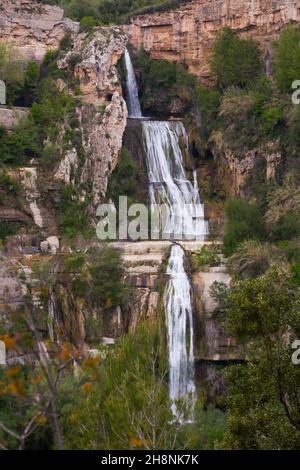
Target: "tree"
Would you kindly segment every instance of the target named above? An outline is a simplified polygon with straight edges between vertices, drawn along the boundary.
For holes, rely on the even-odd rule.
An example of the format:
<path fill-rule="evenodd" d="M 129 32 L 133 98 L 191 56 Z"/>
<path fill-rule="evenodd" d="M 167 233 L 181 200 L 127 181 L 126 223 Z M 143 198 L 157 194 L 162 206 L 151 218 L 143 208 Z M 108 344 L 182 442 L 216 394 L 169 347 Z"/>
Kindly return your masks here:
<path fill-rule="evenodd" d="M 31 61 L 27 64 L 25 72 L 24 96 L 24 104 L 27 106 L 31 105 L 37 98 L 37 91 L 39 76 L 39 66 L 36 62 L 32 61 Z"/>
<path fill-rule="evenodd" d="M 24 84 L 24 78 L 25 64 L 20 54 L 16 48 L 12 44 L 6 43 L 0 43 L 0 79 L 6 83 L 7 103 L 12 104 L 17 97 Z"/>
<path fill-rule="evenodd" d="M 97 24 L 96 20 L 91 16 L 85 16 L 81 19 L 80 24 L 80 30 L 83 32 L 90 32 L 94 29 Z"/>
<path fill-rule="evenodd" d="M 194 423 L 181 424 L 174 419 L 171 410 L 167 384 L 167 365 L 165 356 L 162 331 L 158 325 L 146 320 L 134 333 L 119 339 L 115 348 L 108 353 L 101 369 L 90 368 L 90 375 L 86 377 L 86 394 L 80 395 L 77 405 L 71 409 L 62 407 L 62 419 L 67 447 L 73 449 L 146 449 L 150 450 L 161 449 L 213 448 L 222 437 L 224 429 L 224 414 L 210 407 L 206 412 L 200 402 L 196 407 Z M 188 412 L 180 402 L 183 417 Z"/>
<path fill-rule="evenodd" d="M 240 199 L 233 199 L 228 201 L 225 208 L 226 220 L 226 227 L 223 242 L 223 250 L 226 255 L 231 255 L 239 245 L 242 242 L 246 240 L 262 240 L 265 235 L 265 226 L 261 211 L 257 204 L 247 202 L 246 200 Z"/>
<path fill-rule="evenodd" d="M 222 89 L 233 86 L 245 87 L 253 82 L 253 80 L 257 79 L 261 71 L 261 64 L 259 50 L 257 45 L 252 39 L 241 39 L 227 26 L 219 35 L 214 44 L 211 61 L 211 70 L 214 76 L 218 86 Z"/>
<path fill-rule="evenodd" d="M 282 91 L 291 91 L 292 81 L 299 80 L 300 74 L 300 27 L 288 26 L 282 33 L 277 44 L 274 61 L 275 71 L 275 77 L 277 85 Z"/>
<path fill-rule="evenodd" d="M 227 299 L 225 313 L 228 331 L 247 344 L 247 363 L 230 367 L 227 374 L 229 385 L 227 401 L 229 411 L 228 426 L 223 443 L 224 447 L 234 449 L 300 449 L 300 368 L 292 363 L 292 344 L 295 338 L 299 338 L 300 330 L 300 288 L 292 282 L 292 275 L 289 271 L 272 268 L 262 276 L 253 280 L 239 281 L 234 283 Z"/>

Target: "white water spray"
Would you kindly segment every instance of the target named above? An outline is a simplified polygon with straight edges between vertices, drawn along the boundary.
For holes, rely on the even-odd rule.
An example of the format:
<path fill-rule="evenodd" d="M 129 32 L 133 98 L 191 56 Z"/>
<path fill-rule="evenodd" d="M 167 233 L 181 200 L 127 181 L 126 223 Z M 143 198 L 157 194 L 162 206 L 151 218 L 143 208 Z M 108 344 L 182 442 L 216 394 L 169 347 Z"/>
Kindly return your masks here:
<path fill-rule="evenodd" d="M 166 313 L 166 317 L 168 336 L 169 372 L 169 395 L 172 402 L 172 412 L 180 421 L 182 418 L 181 412 L 178 407 L 179 399 L 189 412 L 187 417 L 190 421 L 193 416 L 193 408 L 195 397 L 194 364 L 193 331 L 192 294 L 190 282 L 184 267 L 184 250 L 178 245 L 173 245 L 171 251 L 167 271 L 169 278 L 164 295 L 164 305 Z"/>
<path fill-rule="evenodd" d="M 125 63 L 127 75 L 126 81 L 127 93 L 127 100 L 129 115 L 129 117 L 133 117 L 140 118 L 142 117 L 141 109 L 138 94 L 138 89 L 135 75 L 133 67 L 129 53 L 127 49 L 125 49 Z"/>
<path fill-rule="evenodd" d="M 149 184 L 150 201 L 152 205 L 159 204 L 163 204 L 167 206 L 169 214 L 164 230 L 164 234 L 167 238 L 180 239 L 192 239 L 202 240 L 208 235 L 208 225 L 204 218 L 204 214 L 200 199 L 198 185 L 196 177 L 194 172 L 194 180 L 193 184 L 187 179 L 183 165 L 183 151 L 188 152 L 188 138 L 184 127 L 182 123 L 178 121 L 146 121 L 142 123 L 144 139 L 144 144 L 147 161 Z"/>
<path fill-rule="evenodd" d="M 170 217 L 164 232 L 171 231 L 175 240 L 178 233 L 181 234 L 180 238 L 191 238 L 204 239 L 208 234 L 208 224 L 205 220 L 199 194 L 199 190 L 195 170 L 193 174 L 193 183 L 188 180 L 184 168 L 184 151 L 188 152 L 188 138 L 183 124 L 178 121 L 143 121 L 142 125 L 148 172 L 150 201 L 152 206 L 156 204 L 164 204 L 169 208 Z M 193 412 L 196 393 L 194 365 L 192 290 L 189 279 L 184 266 L 184 250 L 175 243 L 172 247 L 167 269 L 168 280 L 164 295 L 164 303 L 168 336 L 169 378 L 169 395 L 172 402 L 172 411 L 175 417 L 180 421 L 193 419 Z M 137 88 L 134 72 L 128 51 L 125 50 L 125 61 L 127 72 L 127 89 L 129 113 L 131 117 L 142 117 Z M 186 412 L 183 417 L 182 410 Z"/>

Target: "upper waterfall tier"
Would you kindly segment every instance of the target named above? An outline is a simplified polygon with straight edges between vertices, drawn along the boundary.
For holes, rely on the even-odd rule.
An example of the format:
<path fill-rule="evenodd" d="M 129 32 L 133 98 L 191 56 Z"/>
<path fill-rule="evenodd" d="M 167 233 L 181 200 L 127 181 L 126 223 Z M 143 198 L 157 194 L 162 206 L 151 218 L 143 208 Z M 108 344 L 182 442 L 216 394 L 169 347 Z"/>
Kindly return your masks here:
<path fill-rule="evenodd" d="M 126 81 L 127 91 L 127 100 L 129 115 L 131 117 L 141 118 L 142 114 L 138 94 L 138 89 L 135 75 L 133 67 L 129 53 L 127 49 L 125 49 L 125 63 L 127 75 Z"/>
<path fill-rule="evenodd" d="M 208 232 L 208 225 L 204 218 L 204 213 L 199 194 L 199 190 L 195 171 L 193 184 L 187 178 L 183 164 L 184 160 L 183 155 L 183 149 L 188 150 L 188 137 L 182 122 L 170 121 L 147 121 L 142 123 L 146 158 L 148 171 L 150 200 L 152 205 L 165 205 L 169 211 L 163 232 L 167 235 L 174 239 L 204 239 Z"/>

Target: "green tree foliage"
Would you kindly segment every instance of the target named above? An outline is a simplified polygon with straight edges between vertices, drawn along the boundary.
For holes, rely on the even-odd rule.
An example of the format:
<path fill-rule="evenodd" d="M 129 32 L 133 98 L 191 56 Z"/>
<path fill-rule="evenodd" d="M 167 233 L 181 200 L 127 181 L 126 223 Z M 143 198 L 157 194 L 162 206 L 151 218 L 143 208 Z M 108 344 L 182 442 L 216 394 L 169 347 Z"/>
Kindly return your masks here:
<path fill-rule="evenodd" d="M 225 208 L 226 222 L 226 228 L 223 241 L 223 250 L 226 255 L 231 255 L 239 245 L 242 242 L 246 240 L 262 240 L 265 236 L 265 226 L 263 217 L 260 209 L 257 204 L 247 202 L 246 200 L 240 199 L 233 199 L 228 201 Z"/>
<path fill-rule="evenodd" d="M 29 106 L 35 101 L 37 100 L 38 94 L 38 84 L 40 71 L 39 66 L 36 62 L 30 61 L 27 65 L 25 71 L 24 89 L 23 90 L 24 98 L 24 102 L 25 106 Z"/>
<path fill-rule="evenodd" d="M 256 240 L 248 240 L 241 243 L 229 260 L 228 264 L 231 272 L 240 279 L 250 279 L 255 278 L 265 273 L 271 266 L 279 266 L 286 267 L 288 264 L 282 255 L 282 251 L 277 247 L 269 243 L 262 243 Z"/>
<path fill-rule="evenodd" d="M 2 42 L 0 45 L 0 80 L 4 81 L 6 85 L 6 96 L 7 104 L 12 104 L 18 96 L 24 84 L 25 72 L 25 63 L 17 49 L 11 44 Z"/>
<path fill-rule="evenodd" d="M 126 194 L 129 200 L 129 205 L 131 202 L 134 203 L 140 201 L 140 193 L 139 189 L 140 185 L 138 183 L 139 177 L 139 173 L 137 165 L 133 158 L 131 154 L 126 147 L 122 147 L 118 164 L 116 168 L 112 174 L 109 179 L 107 193 L 107 198 L 111 198 L 116 205 L 118 205 L 118 197 Z"/>
<path fill-rule="evenodd" d="M 259 51 L 258 47 L 254 41 L 250 39 L 239 39 L 230 28 L 226 27 L 220 34 L 214 44 L 211 62 L 211 70 L 216 80 L 218 86 L 222 89 L 232 86 L 236 86 L 245 87 L 252 83 L 259 75 L 261 71 L 261 65 Z"/>
<path fill-rule="evenodd" d="M 292 282 L 292 275 L 288 271 L 272 268 L 262 276 L 253 280 L 239 281 L 234 284 L 227 300 L 226 313 L 227 326 L 230 333 L 241 338 L 251 340 L 247 348 L 247 363 L 230 367 L 228 372 L 229 390 L 227 403 L 229 409 L 228 426 L 223 443 L 224 447 L 232 449 L 300 449 L 300 410 L 299 406 L 300 368 L 292 363 L 292 343 L 295 338 L 299 338 L 300 330 L 300 289 Z"/>
<path fill-rule="evenodd" d="M 143 51 L 133 55 L 133 61 L 137 76 L 141 93 L 141 103 L 145 113 L 154 114 L 158 116 L 164 116 L 169 113 L 171 113 L 172 103 L 173 100 L 180 100 L 181 114 L 185 109 L 185 113 L 192 107 L 194 99 L 193 94 L 196 84 L 196 79 L 192 75 L 188 73 L 182 65 L 178 65 L 174 63 L 163 60 L 155 60 L 150 57 L 148 53 Z"/>
<path fill-rule="evenodd" d="M 177 6 L 186 0 L 51 0 L 64 8 L 66 15 L 78 20 L 87 15 L 95 16 L 100 22 L 105 24 L 123 22 L 128 21 L 131 16 L 146 12 L 168 9 L 168 8 Z M 46 0 L 42 0 L 43 4 Z"/>
<path fill-rule="evenodd" d="M 86 380 L 89 385 L 86 395 L 81 395 L 76 407 L 66 413 L 62 409 L 65 433 L 68 448 L 75 449 L 173 449 L 196 448 L 203 449 L 214 448 L 223 435 L 224 425 L 224 416 L 222 412 L 209 408 L 205 413 L 200 405 L 196 412 L 196 419 L 194 424 L 182 425 L 174 420 L 172 416 L 168 394 L 167 379 L 167 371 L 162 340 L 163 335 L 158 326 L 148 321 L 139 327 L 135 333 L 121 338 L 115 348 L 108 353 L 101 371 L 97 371 L 93 377 Z"/>
<path fill-rule="evenodd" d="M 72 239 L 77 237 L 82 234 L 86 238 L 90 238 L 93 232 L 88 222 L 87 199 L 83 202 L 79 200 L 75 190 L 74 186 L 70 185 L 66 185 L 63 189 L 59 205 L 60 213 L 60 223 L 62 232 L 67 238 Z"/>
<path fill-rule="evenodd" d="M 85 32 L 91 32 L 97 24 L 96 20 L 91 16 L 84 16 L 80 21 L 80 31 Z"/>
<path fill-rule="evenodd" d="M 299 80 L 300 74 L 300 27 L 288 26 L 282 33 L 278 42 L 276 50 L 274 63 L 275 69 L 275 77 L 277 85 L 281 90 L 291 92 L 292 88 L 291 87 L 294 80 Z"/>

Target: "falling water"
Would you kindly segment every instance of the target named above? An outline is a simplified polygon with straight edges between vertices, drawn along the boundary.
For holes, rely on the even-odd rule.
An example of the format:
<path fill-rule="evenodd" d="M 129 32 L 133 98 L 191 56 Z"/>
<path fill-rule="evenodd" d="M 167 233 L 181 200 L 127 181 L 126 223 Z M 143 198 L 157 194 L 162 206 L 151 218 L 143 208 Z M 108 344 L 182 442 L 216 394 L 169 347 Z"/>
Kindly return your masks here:
<path fill-rule="evenodd" d="M 194 180 L 193 184 L 187 179 L 183 165 L 183 149 L 188 152 L 188 138 L 184 127 L 182 123 L 178 121 L 146 121 L 142 123 L 145 149 L 148 170 L 150 201 L 153 207 L 155 204 L 166 205 L 169 210 L 169 216 L 166 221 L 164 229 L 164 236 L 170 237 L 174 239 L 203 239 L 208 233 L 208 226 L 205 220 L 199 194 L 199 190 L 196 177 L 194 171 Z"/>
<path fill-rule="evenodd" d="M 129 110 L 129 116 L 138 118 L 142 117 L 141 109 L 138 94 L 138 89 L 135 75 L 133 67 L 129 53 L 127 49 L 125 49 L 125 63 L 127 75 L 126 83 L 127 91 L 127 102 Z"/>
<path fill-rule="evenodd" d="M 169 395 L 172 402 L 172 413 L 181 421 L 182 415 L 178 408 L 178 400 L 182 401 L 189 411 L 188 419 L 192 419 L 195 394 L 194 369 L 193 332 L 192 298 L 190 281 L 185 271 L 184 264 L 184 251 L 179 245 L 173 244 L 167 270 L 169 278 L 164 295 L 164 305 L 166 313 L 166 317 L 168 336 L 169 372 Z"/>
<path fill-rule="evenodd" d="M 205 220 L 199 194 L 196 172 L 193 173 L 193 183 L 187 179 L 184 167 L 184 157 L 183 152 L 188 152 L 188 138 L 183 124 L 178 121 L 143 121 L 142 125 L 148 172 L 150 200 L 152 207 L 157 204 L 166 206 L 169 210 L 169 217 L 163 232 L 173 234 L 173 239 L 192 238 L 204 238 L 208 233 L 208 225 Z M 168 337 L 169 375 L 169 393 L 172 404 L 172 412 L 178 420 L 183 421 L 182 412 L 178 405 L 179 401 L 187 407 L 189 421 L 193 416 L 193 408 L 196 392 L 194 374 L 193 328 L 192 293 L 190 282 L 184 266 L 184 250 L 178 245 L 173 243 L 167 269 L 168 281 L 164 295 L 164 300 Z M 134 72 L 128 51 L 125 50 L 125 60 L 127 72 L 127 91 L 129 112 L 130 116 L 142 117 Z"/>

